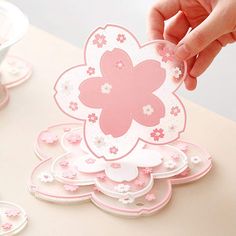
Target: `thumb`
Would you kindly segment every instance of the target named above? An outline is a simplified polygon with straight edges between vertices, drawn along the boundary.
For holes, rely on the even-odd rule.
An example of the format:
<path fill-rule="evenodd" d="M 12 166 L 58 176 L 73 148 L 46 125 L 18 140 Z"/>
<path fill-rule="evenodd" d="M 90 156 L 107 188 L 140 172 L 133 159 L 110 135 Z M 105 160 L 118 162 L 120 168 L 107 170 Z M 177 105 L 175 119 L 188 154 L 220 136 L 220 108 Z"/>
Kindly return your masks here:
<path fill-rule="evenodd" d="M 186 60 L 196 55 L 205 48 L 212 42 L 224 34 L 225 34 L 229 27 L 228 28 L 228 23 L 227 19 L 222 19 L 222 17 L 221 12 L 217 9 L 215 8 L 211 14 L 199 25 L 195 28 L 182 39 L 177 46 L 175 53 L 176 57 L 177 57 L 182 60 Z"/>

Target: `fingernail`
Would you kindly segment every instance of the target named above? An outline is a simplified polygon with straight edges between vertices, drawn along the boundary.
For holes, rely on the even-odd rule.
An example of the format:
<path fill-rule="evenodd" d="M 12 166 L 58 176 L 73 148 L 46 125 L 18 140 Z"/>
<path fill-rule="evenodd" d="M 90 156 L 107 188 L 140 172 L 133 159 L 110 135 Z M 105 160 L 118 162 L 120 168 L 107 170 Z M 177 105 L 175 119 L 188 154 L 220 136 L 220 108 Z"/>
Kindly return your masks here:
<path fill-rule="evenodd" d="M 189 52 L 184 44 L 180 45 L 179 45 L 176 50 L 175 52 L 175 56 L 179 59 L 181 60 L 185 60 L 190 56 L 190 52 Z"/>

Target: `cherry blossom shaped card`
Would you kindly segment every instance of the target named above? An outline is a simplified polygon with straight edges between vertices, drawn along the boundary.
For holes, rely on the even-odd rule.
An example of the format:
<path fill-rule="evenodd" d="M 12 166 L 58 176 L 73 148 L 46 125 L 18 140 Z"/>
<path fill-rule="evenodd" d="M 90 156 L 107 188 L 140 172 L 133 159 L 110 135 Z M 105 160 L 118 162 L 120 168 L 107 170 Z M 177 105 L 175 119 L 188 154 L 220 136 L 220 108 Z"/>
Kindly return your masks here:
<path fill-rule="evenodd" d="M 27 216 L 24 210 L 19 206 L 15 204 L 10 202 L 0 201 L 0 236 L 7 235 L 14 235 L 18 233 L 27 225 L 27 220 L 28 222 Z"/>
<path fill-rule="evenodd" d="M 186 63 L 177 59 L 174 54 L 175 49 L 175 45 L 167 41 L 163 40 L 151 41 L 142 46 L 133 34 L 124 28 L 116 25 L 107 25 L 94 31 L 89 38 L 85 46 L 84 53 L 84 64 L 69 69 L 62 74 L 55 85 L 55 98 L 60 109 L 68 115 L 82 121 L 84 125 L 84 141 L 88 149 L 94 156 L 108 160 L 117 160 L 129 155 L 136 146 L 141 143 L 158 144 L 166 144 L 178 139 L 181 133 L 185 128 L 186 115 L 184 107 L 182 103 L 175 93 L 178 88 L 186 76 Z"/>

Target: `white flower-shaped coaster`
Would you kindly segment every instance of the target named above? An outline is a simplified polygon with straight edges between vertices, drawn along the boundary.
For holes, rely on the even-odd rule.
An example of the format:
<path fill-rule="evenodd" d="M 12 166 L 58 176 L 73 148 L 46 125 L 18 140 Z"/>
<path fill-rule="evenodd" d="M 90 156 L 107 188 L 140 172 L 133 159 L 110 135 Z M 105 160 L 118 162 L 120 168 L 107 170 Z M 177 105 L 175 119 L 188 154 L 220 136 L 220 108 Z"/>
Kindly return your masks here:
<path fill-rule="evenodd" d="M 0 234 L 1 236 L 6 235 L 14 235 L 18 233 L 23 230 L 23 229 L 27 224 L 27 220 L 28 222 L 27 216 L 24 210 L 19 206 L 10 202 L 0 201 Z"/>

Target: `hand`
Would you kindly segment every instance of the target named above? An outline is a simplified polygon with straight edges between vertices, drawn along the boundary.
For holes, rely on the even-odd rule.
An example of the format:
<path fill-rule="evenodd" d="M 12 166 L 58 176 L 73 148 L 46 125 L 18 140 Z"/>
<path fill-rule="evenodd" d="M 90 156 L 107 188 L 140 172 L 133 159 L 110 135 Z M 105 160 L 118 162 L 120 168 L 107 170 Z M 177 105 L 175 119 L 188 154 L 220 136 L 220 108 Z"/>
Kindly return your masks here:
<path fill-rule="evenodd" d="M 196 78 L 202 74 L 208 67 L 216 56 L 226 44 L 236 42 L 236 0 L 159 0 L 152 9 L 150 15 L 150 34 L 152 39 L 166 39 L 177 44 L 175 56 L 182 60 L 186 60 L 188 65 L 188 75 L 185 80 L 186 89 L 192 90 L 196 88 L 197 82 Z M 164 22 L 166 19 L 171 19 L 169 24 L 165 29 Z"/>

